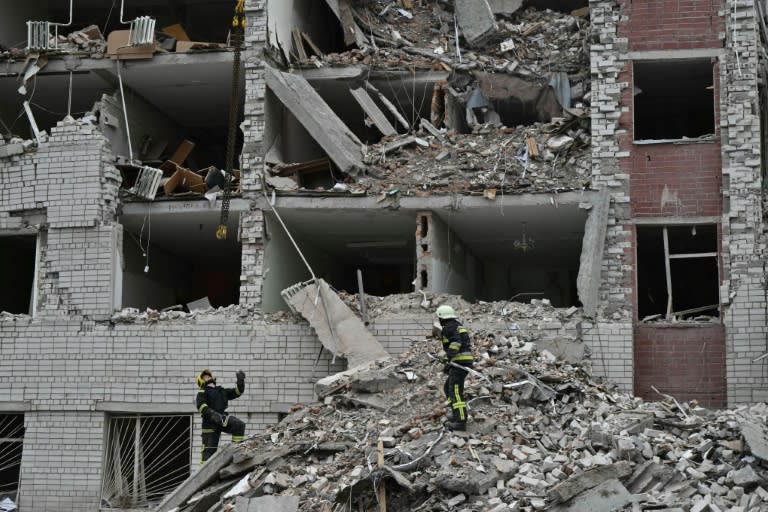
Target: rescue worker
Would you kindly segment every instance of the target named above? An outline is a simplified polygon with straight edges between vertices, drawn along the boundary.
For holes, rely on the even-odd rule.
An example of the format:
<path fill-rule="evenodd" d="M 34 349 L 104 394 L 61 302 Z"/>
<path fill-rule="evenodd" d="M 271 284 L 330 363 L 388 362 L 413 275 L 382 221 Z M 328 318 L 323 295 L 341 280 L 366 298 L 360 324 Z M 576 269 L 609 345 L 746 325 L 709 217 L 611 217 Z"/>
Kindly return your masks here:
<path fill-rule="evenodd" d="M 437 308 L 436 312 L 441 328 L 442 347 L 447 357 L 447 361 L 444 368 L 447 378 L 444 385 L 444 391 L 450 402 L 452 410 L 452 418 L 443 423 L 446 428 L 452 430 L 466 430 L 467 414 L 467 406 L 464 400 L 464 384 L 468 372 L 461 367 L 471 368 L 473 364 L 473 357 L 470 337 L 468 331 L 458 320 L 454 309 L 448 305 L 442 305 Z"/>
<path fill-rule="evenodd" d="M 245 423 L 241 420 L 226 413 L 228 401 L 239 397 L 244 391 L 245 374 L 242 370 L 236 371 L 236 388 L 225 388 L 217 385 L 216 380 L 209 369 L 204 369 L 197 377 L 198 391 L 196 401 L 196 406 L 202 417 L 202 462 L 208 460 L 217 450 L 220 437 L 222 431 L 231 434 L 233 443 L 242 441 L 245 433 Z"/>

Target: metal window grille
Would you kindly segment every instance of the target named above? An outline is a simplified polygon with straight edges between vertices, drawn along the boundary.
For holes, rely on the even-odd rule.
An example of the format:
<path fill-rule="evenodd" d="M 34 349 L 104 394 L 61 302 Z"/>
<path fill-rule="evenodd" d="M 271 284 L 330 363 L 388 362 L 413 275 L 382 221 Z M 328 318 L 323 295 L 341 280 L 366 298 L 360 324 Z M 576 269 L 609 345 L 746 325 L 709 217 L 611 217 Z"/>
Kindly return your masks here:
<path fill-rule="evenodd" d="M 0 498 L 9 497 L 13 500 L 17 501 L 24 435 L 24 414 L 0 414 Z"/>
<path fill-rule="evenodd" d="M 146 507 L 157 504 L 167 494 L 189 477 L 191 465 L 192 440 L 191 435 L 192 419 L 190 415 L 153 416 L 130 415 L 109 417 L 105 447 L 102 489 L 102 508 L 115 509 Z"/>

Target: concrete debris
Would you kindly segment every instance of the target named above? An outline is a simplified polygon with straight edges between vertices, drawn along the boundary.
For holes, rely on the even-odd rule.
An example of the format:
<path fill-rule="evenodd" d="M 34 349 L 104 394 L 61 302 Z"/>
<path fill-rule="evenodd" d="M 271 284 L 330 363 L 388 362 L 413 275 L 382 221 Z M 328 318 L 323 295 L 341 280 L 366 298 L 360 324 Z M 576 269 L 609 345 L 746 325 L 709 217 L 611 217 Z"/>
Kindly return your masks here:
<path fill-rule="evenodd" d="M 384 0 L 361 0 L 353 4 L 355 17 L 368 41 L 365 46 L 342 53 L 331 53 L 320 58 L 314 55 L 295 64 L 308 67 L 362 65 L 380 69 L 434 70 L 437 66 L 458 71 L 480 70 L 545 78 L 552 72 L 566 71 L 575 85 L 587 82 L 589 20 L 572 14 L 519 6 L 519 0 L 470 0 L 456 3 L 456 15 L 464 36 L 457 49 L 456 28 L 454 21 L 454 2 L 416 2 L 411 10 L 413 19 L 402 16 Z M 461 55 L 457 64 L 448 56 Z M 500 15 L 495 18 L 489 16 L 491 9 Z M 588 92 L 582 89 L 578 97 Z"/>
<path fill-rule="evenodd" d="M 590 376 L 589 360 L 573 364 L 547 356 L 538 346 L 538 337 L 523 334 L 519 329 L 499 331 L 474 330 L 476 367 L 488 380 L 469 375 L 466 387 L 470 418 L 467 432 L 446 432 L 441 425 L 447 412 L 442 390 L 443 373 L 428 352 L 436 350 L 440 342 L 430 338 L 417 340 L 395 361 L 376 363 L 357 369 L 345 384 L 328 393 L 319 403 L 297 405 L 286 419 L 236 446 L 230 470 L 221 465 L 218 477 L 225 479 L 247 475 L 251 491 L 278 499 L 297 498 L 298 506 L 289 510 L 347 512 L 373 509 L 383 490 L 390 510 L 445 511 L 621 510 L 630 506 L 635 510 L 768 510 L 768 467 L 763 460 L 738 450 L 744 424 L 765 424 L 768 405 L 762 404 L 718 411 L 701 409 L 694 403 L 677 404 L 671 398 L 649 404 Z M 554 309 L 543 301 L 533 304 L 487 303 L 471 305 L 455 303 L 467 325 L 480 324 L 485 315 L 507 312 L 516 327 L 537 316 L 569 322 L 580 313 Z M 383 299 L 369 298 L 372 315 L 420 308 L 421 294 L 411 294 Z M 243 497 L 224 500 L 209 510 L 215 512 L 254 505 Z M 376 465 L 378 441 L 384 449 L 384 466 Z M 187 485 L 190 497 L 202 490 L 197 485 Z M 341 296 L 351 307 L 353 296 Z M 207 482 L 209 489 L 219 484 L 215 481 Z"/>
<path fill-rule="evenodd" d="M 263 496 L 255 498 L 247 498 L 241 497 L 236 500 L 236 510 L 239 512 L 294 512 L 298 510 L 299 502 L 299 498 L 295 496 Z"/>
<path fill-rule="evenodd" d="M 340 156 L 338 148 L 321 140 L 323 134 L 310 131 L 345 176 L 332 176 L 346 185 L 344 192 L 353 195 L 374 195 L 396 188 L 405 196 L 426 196 L 434 194 L 477 194 L 494 201 L 500 194 L 551 192 L 580 190 L 591 187 L 590 85 L 588 51 L 589 19 L 582 13 L 571 14 L 522 6 L 520 1 L 484 0 L 412 2 L 406 11 L 385 0 L 364 0 L 343 3 L 347 17 L 340 19 L 368 42 L 346 52 L 294 57 L 293 68 L 345 67 L 345 72 L 357 66 L 375 72 L 388 83 L 402 79 L 401 72 L 424 72 L 423 95 L 432 94 L 431 113 L 418 115 L 424 105 L 412 104 L 411 109 L 398 98 L 384 96 L 370 83 L 351 92 L 350 101 L 357 101 L 366 113 L 366 126 L 375 126 L 385 138 L 363 147 L 365 172 Z M 427 144 L 414 144 L 413 134 L 395 134 L 392 115 L 406 130 L 420 129 Z M 331 178 L 322 184 L 310 180 L 298 190 L 337 190 Z M 280 161 L 268 171 L 284 176 Z M 329 2 L 339 16 L 341 3 Z M 295 97 L 285 105 L 302 104 Z M 335 139 L 346 143 L 350 137 L 340 136 Z M 335 120 L 326 126 L 343 126 Z M 439 74 L 451 79 L 440 82 Z M 317 98 L 312 103 L 325 104 Z M 308 117 L 294 112 L 301 119 Z"/>
<path fill-rule="evenodd" d="M 456 0 L 455 6 L 457 22 L 461 28 L 466 42 L 471 46 L 478 46 L 487 40 L 497 29 L 494 13 L 489 5 L 487 0 Z"/>
<path fill-rule="evenodd" d="M 267 85 L 270 89 L 291 112 L 316 141 L 325 151 L 342 172 L 354 175 L 358 174 L 362 168 L 360 142 L 357 138 L 331 108 L 326 103 L 303 76 L 282 72 L 267 65 L 265 77 Z"/>
<path fill-rule="evenodd" d="M 451 134 L 451 142 L 446 142 L 428 132 L 423 133 L 430 147 L 414 145 L 409 136 L 399 136 L 392 140 L 385 138 L 381 143 L 370 146 L 364 161 L 372 167 L 377 178 L 358 177 L 357 184 L 372 193 L 396 187 L 408 195 L 425 195 L 445 193 L 450 191 L 482 196 L 485 189 L 492 188 L 507 194 L 579 190 L 591 187 L 591 153 L 587 117 L 576 118 L 566 113 L 566 117 L 555 120 L 551 123 L 541 123 L 513 128 L 498 128 L 486 125 L 477 126 L 477 134 L 467 135 Z M 559 146 L 555 152 L 546 148 L 539 157 L 529 156 L 527 139 L 531 137 L 546 145 L 550 139 L 561 139 L 550 132 L 562 131 L 572 144 Z"/>
<path fill-rule="evenodd" d="M 610 479 L 598 485 L 592 489 L 586 491 L 573 498 L 567 505 L 559 505 L 548 509 L 554 512 L 580 512 L 584 511 L 597 512 L 610 512 L 621 509 L 632 501 L 629 493 L 623 485 L 616 479 Z"/>
<path fill-rule="evenodd" d="M 324 280 L 320 279 L 313 282 L 300 283 L 282 292 L 284 299 L 293 310 L 300 313 L 313 327 L 324 347 L 336 356 L 346 358 L 350 369 L 358 367 L 375 361 L 389 358 L 390 356 L 378 341 L 367 329 L 361 319 L 352 312 Z"/>

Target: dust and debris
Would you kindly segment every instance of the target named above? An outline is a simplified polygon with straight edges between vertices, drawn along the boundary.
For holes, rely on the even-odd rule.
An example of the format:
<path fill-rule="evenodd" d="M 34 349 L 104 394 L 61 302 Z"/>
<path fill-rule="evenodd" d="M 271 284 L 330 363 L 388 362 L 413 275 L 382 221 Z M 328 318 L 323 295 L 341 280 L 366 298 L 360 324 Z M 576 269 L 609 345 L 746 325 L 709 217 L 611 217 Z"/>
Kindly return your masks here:
<path fill-rule="evenodd" d="M 702 409 L 695 402 L 679 403 L 671 397 L 651 404 L 592 377 L 587 364 L 560 361 L 538 347 L 534 338 L 487 331 L 475 334 L 476 368 L 485 378 L 468 377 L 466 394 L 471 416 L 467 433 L 443 430 L 447 402 L 442 394 L 442 373 L 430 353 L 438 350 L 439 341 L 427 338 L 417 340 L 394 362 L 365 370 L 320 403 L 296 404 L 280 423 L 236 446 L 232 463 L 219 471 L 220 478 L 248 475 L 248 489 L 240 493 L 238 507 L 257 496 L 298 497 L 295 511 L 346 511 L 375 508 L 383 484 L 389 510 L 447 511 L 536 510 L 605 510 L 634 506 L 633 510 L 691 509 L 692 504 L 706 505 L 696 510 L 768 510 L 768 466 L 757 454 L 765 453 L 767 404 L 718 411 Z M 419 307 L 411 296 L 400 298 L 399 308 Z M 384 466 L 376 463 L 379 440 L 383 446 Z M 211 511 L 231 510 L 228 498 Z M 533 313 L 547 304 L 527 305 Z M 750 446 L 741 439 L 748 432 Z"/>

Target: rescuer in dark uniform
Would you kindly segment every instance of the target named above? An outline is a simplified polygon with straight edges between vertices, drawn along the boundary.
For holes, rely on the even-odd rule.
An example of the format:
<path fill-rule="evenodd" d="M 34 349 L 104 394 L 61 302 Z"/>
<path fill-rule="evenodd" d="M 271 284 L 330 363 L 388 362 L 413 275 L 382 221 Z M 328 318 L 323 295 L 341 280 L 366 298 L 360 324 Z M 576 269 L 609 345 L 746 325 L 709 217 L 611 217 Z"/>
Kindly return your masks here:
<path fill-rule="evenodd" d="M 231 434 L 233 442 L 239 442 L 243 440 L 245 429 L 245 423 L 241 420 L 226 413 L 228 401 L 239 397 L 244 391 L 245 374 L 241 370 L 236 373 L 236 388 L 225 388 L 216 385 L 216 381 L 210 370 L 204 369 L 197 377 L 198 390 L 196 401 L 196 406 L 202 417 L 202 462 L 208 460 L 217 450 L 220 437 L 222 431 Z"/>
<path fill-rule="evenodd" d="M 444 385 L 444 392 L 450 401 L 453 413 L 452 418 L 444 423 L 445 427 L 451 430 L 466 430 L 467 414 L 467 406 L 464 400 L 464 384 L 468 372 L 461 367 L 469 368 L 473 367 L 473 357 L 470 337 L 467 329 L 457 320 L 457 316 L 453 308 L 448 305 L 442 305 L 437 308 L 436 313 L 441 326 L 442 346 L 447 356 L 447 362 L 443 371 L 448 375 Z M 459 368 L 449 363 L 453 363 L 460 366 Z"/>

